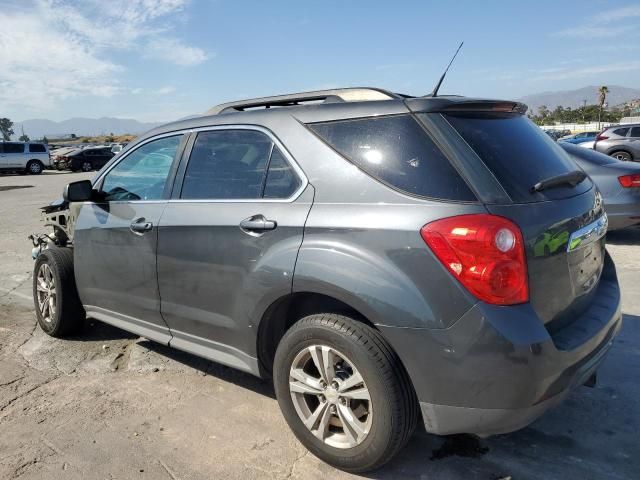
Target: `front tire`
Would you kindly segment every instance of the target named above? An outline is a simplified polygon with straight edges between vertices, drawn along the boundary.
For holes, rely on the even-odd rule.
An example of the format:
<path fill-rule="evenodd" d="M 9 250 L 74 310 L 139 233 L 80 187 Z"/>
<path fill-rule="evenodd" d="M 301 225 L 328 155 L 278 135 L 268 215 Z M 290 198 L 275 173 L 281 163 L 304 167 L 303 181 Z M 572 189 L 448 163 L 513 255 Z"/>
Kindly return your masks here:
<path fill-rule="evenodd" d="M 83 161 L 82 165 L 81 166 L 81 170 L 84 172 L 89 172 L 95 169 L 91 161 Z"/>
<path fill-rule="evenodd" d="M 288 424 L 301 443 L 312 453 L 324 461 L 340 469 L 352 472 L 363 472 L 378 468 L 393 458 L 409 439 L 417 423 L 418 405 L 411 383 L 399 359 L 378 331 L 358 321 L 336 314 L 317 314 L 301 319 L 286 332 L 277 349 L 274 362 L 274 384 L 279 405 Z"/>
<path fill-rule="evenodd" d="M 69 248 L 51 247 L 46 249 L 37 257 L 34 268 L 33 281 L 33 295 L 38 323 L 44 332 L 53 337 L 63 337 L 75 333 L 81 329 L 85 318 L 85 313 L 77 293 L 73 268 L 73 250 Z"/>

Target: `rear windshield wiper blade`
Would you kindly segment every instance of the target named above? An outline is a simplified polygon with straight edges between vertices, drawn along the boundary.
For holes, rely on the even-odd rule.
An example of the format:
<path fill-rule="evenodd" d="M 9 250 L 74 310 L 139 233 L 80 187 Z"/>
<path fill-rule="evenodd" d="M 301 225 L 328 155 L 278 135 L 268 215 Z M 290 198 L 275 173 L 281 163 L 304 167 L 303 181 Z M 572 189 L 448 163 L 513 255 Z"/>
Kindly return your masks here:
<path fill-rule="evenodd" d="M 563 185 L 567 185 L 574 187 L 583 181 L 587 176 L 585 172 L 581 170 L 577 170 L 562 174 L 542 180 L 531 187 L 530 191 L 533 193 L 542 191 L 546 189 L 557 187 Z"/>

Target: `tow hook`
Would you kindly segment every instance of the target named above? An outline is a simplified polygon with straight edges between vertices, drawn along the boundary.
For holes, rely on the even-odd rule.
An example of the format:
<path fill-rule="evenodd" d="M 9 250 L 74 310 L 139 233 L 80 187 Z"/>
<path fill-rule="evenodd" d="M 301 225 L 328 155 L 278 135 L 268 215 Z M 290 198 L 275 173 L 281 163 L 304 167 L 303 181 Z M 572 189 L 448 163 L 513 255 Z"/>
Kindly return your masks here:
<path fill-rule="evenodd" d="M 594 372 L 585 382 L 583 385 L 590 388 L 595 388 L 597 381 L 597 372 Z"/>

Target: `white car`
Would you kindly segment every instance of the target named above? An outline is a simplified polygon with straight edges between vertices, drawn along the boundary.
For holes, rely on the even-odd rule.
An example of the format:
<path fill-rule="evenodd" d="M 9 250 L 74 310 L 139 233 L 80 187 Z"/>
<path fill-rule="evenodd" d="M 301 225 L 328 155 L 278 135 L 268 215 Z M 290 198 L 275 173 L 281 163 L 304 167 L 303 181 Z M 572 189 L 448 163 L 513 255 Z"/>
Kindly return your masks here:
<path fill-rule="evenodd" d="M 51 160 L 47 144 L 32 142 L 0 142 L 0 171 L 14 171 L 22 173 L 35 174 L 40 174 L 46 168 L 51 168 Z"/>

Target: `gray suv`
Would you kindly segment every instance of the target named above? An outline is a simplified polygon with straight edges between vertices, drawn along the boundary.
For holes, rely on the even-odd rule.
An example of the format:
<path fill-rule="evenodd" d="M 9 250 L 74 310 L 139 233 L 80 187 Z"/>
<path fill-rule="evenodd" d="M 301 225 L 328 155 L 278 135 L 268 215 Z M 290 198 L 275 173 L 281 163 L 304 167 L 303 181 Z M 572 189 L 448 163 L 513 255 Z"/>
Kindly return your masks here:
<path fill-rule="evenodd" d="M 640 162 L 640 124 L 628 124 L 609 127 L 601 132 L 596 138 L 593 149 L 597 151 L 611 156 L 622 161 L 635 161 Z"/>
<path fill-rule="evenodd" d="M 39 325 L 50 335 L 63 336 L 78 331 L 86 315 L 167 345 L 272 380 L 281 410 L 295 435 L 314 455 L 337 467 L 354 473 L 374 469 L 391 459 L 405 445 L 420 417 L 429 433 L 491 435 L 520 429 L 563 400 L 574 387 L 591 382 L 621 326 L 620 293 L 613 263 L 605 249 L 606 217 L 598 190 L 555 142 L 526 118 L 523 104 L 449 96 L 410 97 L 377 89 L 341 89 L 250 100 L 222 105 L 202 116 L 158 127 L 133 142 L 98 173 L 94 180 L 68 184 L 62 200 L 45 209 L 46 220 L 55 233 L 36 237 L 33 292 Z"/>

